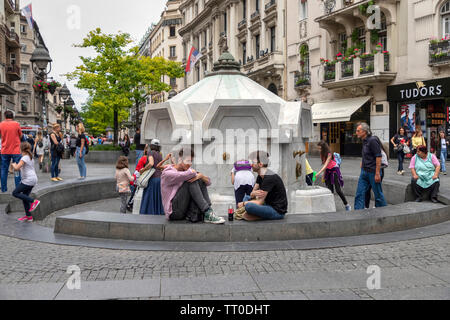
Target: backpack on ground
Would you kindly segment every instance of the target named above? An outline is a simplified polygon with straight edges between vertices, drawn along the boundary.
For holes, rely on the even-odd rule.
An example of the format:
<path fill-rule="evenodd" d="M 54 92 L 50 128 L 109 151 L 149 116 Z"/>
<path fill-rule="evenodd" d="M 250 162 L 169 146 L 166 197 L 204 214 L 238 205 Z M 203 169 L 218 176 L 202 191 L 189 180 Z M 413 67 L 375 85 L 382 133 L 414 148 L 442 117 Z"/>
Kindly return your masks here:
<path fill-rule="evenodd" d="M 341 166 L 342 160 L 342 159 L 339 153 L 335 153 L 333 154 L 334 158 L 335 161 L 339 168 Z"/>

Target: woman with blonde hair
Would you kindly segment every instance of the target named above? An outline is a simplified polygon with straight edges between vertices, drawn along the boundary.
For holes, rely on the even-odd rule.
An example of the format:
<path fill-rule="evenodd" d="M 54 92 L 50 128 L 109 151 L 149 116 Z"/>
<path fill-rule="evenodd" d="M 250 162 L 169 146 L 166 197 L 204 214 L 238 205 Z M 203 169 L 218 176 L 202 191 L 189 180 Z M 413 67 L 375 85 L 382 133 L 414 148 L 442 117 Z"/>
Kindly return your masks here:
<path fill-rule="evenodd" d="M 51 150 L 50 148 L 51 154 L 51 177 L 52 175 L 51 181 L 58 182 L 64 180 L 59 177 L 59 163 L 62 157 L 64 150 L 64 146 L 60 134 L 61 130 L 61 126 L 58 124 L 54 124 L 52 128 L 53 132 L 50 134 Z"/>
<path fill-rule="evenodd" d="M 77 126 L 78 138 L 77 138 L 75 155 L 80 174 L 80 180 L 84 180 L 86 177 L 87 171 L 84 157 L 85 157 L 87 145 L 87 139 L 85 133 L 85 129 L 84 125 L 80 122 Z"/>
<path fill-rule="evenodd" d="M 426 146 L 426 144 L 425 140 L 423 136 L 423 133 L 420 127 L 416 127 L 415 133 L 413 135 L 411 139 L 412 147 L 412 153 L 414 156 L 417 152 L 417 148 L 420 146 Z"/>

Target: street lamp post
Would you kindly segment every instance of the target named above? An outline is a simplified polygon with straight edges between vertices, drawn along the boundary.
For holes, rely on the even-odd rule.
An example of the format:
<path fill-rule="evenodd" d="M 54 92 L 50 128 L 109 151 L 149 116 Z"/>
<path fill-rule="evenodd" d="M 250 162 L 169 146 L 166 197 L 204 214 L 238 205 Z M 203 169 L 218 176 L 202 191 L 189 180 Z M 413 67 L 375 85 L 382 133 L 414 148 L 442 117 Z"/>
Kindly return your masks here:
<path fill-rule="evenodd" d="M 69 105 L 69 102 L 72 107 L 75 104 L 71 96 L 70 90 L 68 88 L 66 84 L 64 84 L 64 86 L 60 89 L 59 94 L 60 97 L 64 104 L 64 110 L 63 108 L 64 116 L 63 114 L 64 120 L 64 135 L 66 132 L 66 125 L 67 121 L 66 110 L 66 105 Z"/>
<path fill-rule="evenodd" d="M 41 44 L 39 44 L 34 51 L 30 60 L 32 64 L 32 69 L 39 79 L 45 81 L 46 76 L 51 72 L 51 64 L 52 60 L 47 49 Z M 43 126 L 45 131 L 47 131 L 48 119 L 48 114 L 46 108 L 46 101 L 45 92 L 42 90 L 41 95 L 43 112 Z M 49 71 L 46 70 L 49 65 Z"/>

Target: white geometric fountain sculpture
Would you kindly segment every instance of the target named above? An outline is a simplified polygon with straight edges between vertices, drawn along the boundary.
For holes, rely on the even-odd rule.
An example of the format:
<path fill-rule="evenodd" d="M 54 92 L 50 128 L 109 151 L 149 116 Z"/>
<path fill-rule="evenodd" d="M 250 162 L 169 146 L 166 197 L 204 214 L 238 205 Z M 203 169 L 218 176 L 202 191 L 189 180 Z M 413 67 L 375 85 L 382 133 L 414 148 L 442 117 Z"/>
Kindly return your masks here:
<path fill-rule="evenodd" d="M 234 161 L 247 159 L 249 153 L 258 150 L 268 151 L 270 155 L 270 168 L 281 176 L 288 190 L 288 195 L 302 186 L 295 179 L 295 165 L 292 156 L 294 150 L 305 150 L 305 142 L 312 137 L 312 119 L 310 106 L 304 102 L 287 102 L 240 72 L 240 66 L 229 53 L 225 52 L 214 65 L 213 71 L 200 81 L 165 102 L 156 104 L 148 104 L 144 113 L 141 130 L 146 144 L 156 137 L 161 141 L 163 154 L 174 152 L 184 146 L 194 146 L 195 155 L 193 167 L 211 178 L 212 184 L 209 189 L 214 209 L 221 215 L 226 214 L 228 205 L 234 204 L 234 190 L 230 180 L 230 174 Z M 292 197 L 289 201 L 289 213 L 294 213 L 297 206 L 292 205 L 295 201 Z"/>

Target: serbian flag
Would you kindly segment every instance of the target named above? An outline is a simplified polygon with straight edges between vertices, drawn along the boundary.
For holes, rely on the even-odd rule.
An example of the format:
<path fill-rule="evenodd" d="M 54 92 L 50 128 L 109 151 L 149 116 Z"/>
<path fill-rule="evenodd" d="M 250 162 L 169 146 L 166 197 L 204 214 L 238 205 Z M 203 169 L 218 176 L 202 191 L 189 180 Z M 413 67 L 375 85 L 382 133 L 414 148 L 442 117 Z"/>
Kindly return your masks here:
<path fill-rule="evenodd" d="M 194 66 L 198 60 L 202 57 L 202 55 L 195 47 L 191 47 L 193 48 L 191 49 L 187 63 L 185 72 L 187 73 L 191 71 L 191 65 Z"/>
<path fill-rule="evenodd" d="M 33 30 L 34 29 L 34 25 L 32 13 L 32 5 L 31 2 L 28 6 L 24 7 L 21 11 L 22 14 L 26 19 L 30 28 L 31 29 Z"/>

